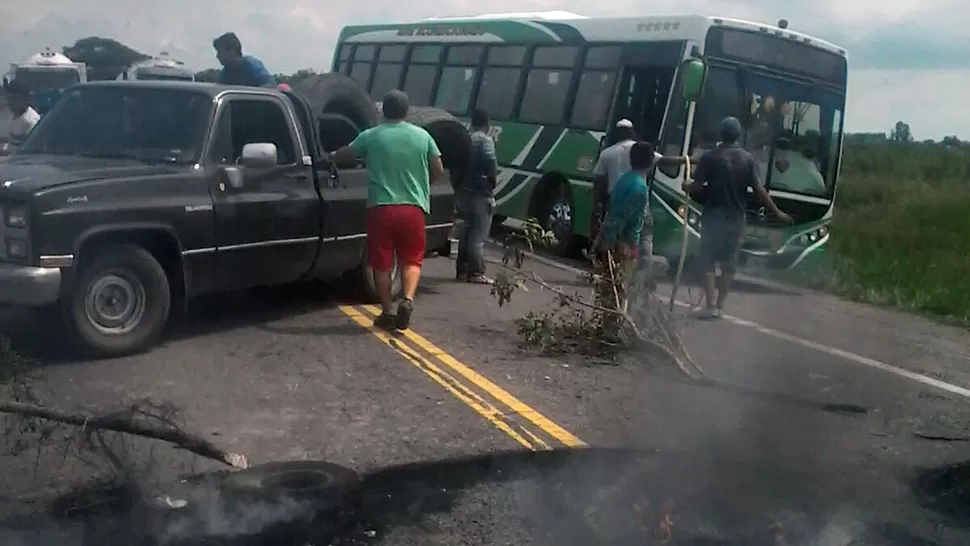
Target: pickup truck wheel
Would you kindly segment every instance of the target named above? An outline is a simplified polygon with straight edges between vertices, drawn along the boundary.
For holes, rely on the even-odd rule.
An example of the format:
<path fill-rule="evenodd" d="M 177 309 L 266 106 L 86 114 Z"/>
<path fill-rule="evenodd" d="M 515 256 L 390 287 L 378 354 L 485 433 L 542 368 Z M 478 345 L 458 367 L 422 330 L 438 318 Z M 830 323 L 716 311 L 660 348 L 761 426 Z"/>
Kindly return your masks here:
<path fill-rule="evenodd" d="M 73 292 L 66 302 L 65 314 L 71 334 L 83 351 L 99 356 L 110 357 L 133 353 L 151 346 L 161 334 L 168 319 L 171 307 L 170 285 L 164 269 L 148 251 L 135 245 L 112 245 L 93 250 L 94 258 L 82 263 Z"/>
<path fill-rule="evenodd" d="M 380 300 L 374 279 L 374 271 L 368 264 L 365 257 L 365 262 L 361 266 L 359 271 L 360 283 L 362 288 L 362 292 L 361 296 L 366 303 L 379 304 Z M 403 292 L 403 285 L 396 257 L 395 259 L 391 273 L 392 278 L 391 291 L 392 300 L 400 297 Z"/>

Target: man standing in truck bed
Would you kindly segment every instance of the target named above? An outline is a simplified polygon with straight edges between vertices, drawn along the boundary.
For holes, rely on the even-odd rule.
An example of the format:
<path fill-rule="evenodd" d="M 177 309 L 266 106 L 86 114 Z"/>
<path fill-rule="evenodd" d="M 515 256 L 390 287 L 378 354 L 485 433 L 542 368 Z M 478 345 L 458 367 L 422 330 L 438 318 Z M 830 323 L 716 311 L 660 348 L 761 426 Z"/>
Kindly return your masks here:
<path fill-rule="evenodd" d="M 241 42 L 234 32 L 228 32 L 216 38 L 212 43 L 216 51 L 218 60 L 223 67 L 219 76 L 219 83 L 255 87 L 276 87 L 276 81 L 274 77 L 260 60 L 250 55 L 243 55 Z"/>
<path fill-rule="evenodd" d="M 395 89 L 384 96 L 382 106 L 385 122 L 360 133 L 353 142 L 331 154 L 330 159 L 338 164 L 351 163 L 358 157 L 364 160 L 369 176 L 368 193 L 367 246 L 368 258 L 382 306 L 382 312 L 374 324 L 382 329 L 408 329 L 426 247 L 425 215 L 430 213 L 430 183 L 440 179 L 444 172 L 440 151 L 428 132 L 405 121 L 409 108 L 407 94 Z M 392 272 L 395 255 L 401 271 L 404 297 L 394 312 L 392 297 Z"/>

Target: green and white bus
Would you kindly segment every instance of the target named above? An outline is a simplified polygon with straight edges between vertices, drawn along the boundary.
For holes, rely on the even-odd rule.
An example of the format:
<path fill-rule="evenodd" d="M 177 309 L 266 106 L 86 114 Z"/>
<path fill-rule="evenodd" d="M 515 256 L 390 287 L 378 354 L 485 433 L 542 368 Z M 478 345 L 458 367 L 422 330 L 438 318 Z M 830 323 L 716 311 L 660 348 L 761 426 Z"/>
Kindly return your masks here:
<path fill-rule="evenodd" d="M 742 143 L 760 161 L 763 180 L 776 203 L 795 219 L 794 226 L 780 225 L 752 196 L 741 260 L 776 269 L 790 268 L 821 252 L 828 239 L 841 156 L 847 69 L 846 50 L 820 39 L 787 29 L 785 20 L 773 25 L 699 15 L 593 18 L 562 12 L 491 15 L 427 20 L 414 23 L 346 26 L 341 32 L 331 70 L 347 74 L 368 89 L 376 102 L 390 89 L 404 89 L 414 105 L 439 107 L 466 121 L 477 106 L 489 112 L 501 168 L 496 194 L 498 220 L 535 218 L 558 235 L 560 253 L 571 252 L 589 236 L 593 171 L 599 152 L 607 142 L 609 128 L 624 117 L 633 121 L 641 139 L 656 143 L 663 155 L 695 157 L 716 145 L 719 120 L 732 114 L 746 126 Z M 685 221 L 691 236 L 693 253 L 702 204 L 686 203 L 680 187 L 684 168 L 657 169 L 652 186 L 651 208 L 654 214 L 654 253 L 678 258 Z"/>

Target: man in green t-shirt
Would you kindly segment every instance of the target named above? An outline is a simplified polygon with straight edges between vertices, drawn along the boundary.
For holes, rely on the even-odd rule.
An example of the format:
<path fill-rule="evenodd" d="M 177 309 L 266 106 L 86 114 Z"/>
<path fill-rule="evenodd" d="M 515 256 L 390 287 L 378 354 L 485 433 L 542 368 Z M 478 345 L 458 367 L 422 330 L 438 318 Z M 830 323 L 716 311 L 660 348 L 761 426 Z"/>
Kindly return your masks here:
<path fill-rule="evenodd" d="M 408 329 L 426 247 L 425 215 L 430 213 L 430 183 L 441 178 L 444 172 L 438 147 L 429 132 L 405 121 L 409 107 L 407 94 L 394 89 L 383 97 L 384 123 L 360 133 L 353 142 L 330 155 L 330 160 L 340 164 L 359 158 L 364 160 L 369 176 L 368 192 L 367 245 L 369 263 L 374 272 L 375 283 L 382 305 L 382 313 L 375 321 L 375 326 L 387 329 Z M 394 312 L 391 291 L 393 265 L 395 255 L 401 271 L 403 286 L 403 299 Z"/>

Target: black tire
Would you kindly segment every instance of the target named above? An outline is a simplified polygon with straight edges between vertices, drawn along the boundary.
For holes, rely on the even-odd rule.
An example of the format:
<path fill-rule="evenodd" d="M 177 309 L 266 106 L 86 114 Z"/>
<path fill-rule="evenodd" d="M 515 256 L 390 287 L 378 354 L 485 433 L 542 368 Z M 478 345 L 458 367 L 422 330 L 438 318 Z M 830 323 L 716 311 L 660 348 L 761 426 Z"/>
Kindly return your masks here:
<path fill-rule="evenodd" d="M 375 304 L 379 304 L 380 300 L 374 279 L 374 270 L 369 266 L 367 256 L 365 251 L 363 262 L 354 273 L 355 281 L 359 289 L 360 298 L 364 303 Z M 391 292 L 392 300 L 400 298 L 403 293 L 403 283 L 400 269 L 395 258 L 393 268 L 391 273 L 392 277 Z"/>
<path fill-rule="evenodd" d="M 464 124 L 448 112 L 440 109 L 428 107 L 411 107 L 406 121 L 414 125 L 424 128 L 434 139 L 439 149 L 444 167 L 448 169 L 453 187 L 457 189 L 458 185 L 464 177 L 466 171 L 471 149 L 470 135 Z"/>
<path fill-rule="evenodd" d="M 361 484 L 360 476 L 351 469 L 327 462 L 319 461 L 284 461 L 259 465 L 227 475 L 221 482 L 221 489 L 237 499 L 254 500 L 266 499 L 275 500 L 282 496 L 290 497 L 299 500 L 313 500 L 315 504 L 328 504 L 333 507 L 344 503 L 358 492 Z"/>
<path fill-rule="evenodd" d="M 162 333 L 168 320 L 172 304 L 170 283 L 164 269 L 150 252 L 136 245 L 120 244 L 93 248 L 85 252 L 91 257 L 83 257 L 72 292 L 64 299 L 62 311 L 71 337 L 80 350 L 92 356 L 113 357 L 139 352 L 154 345 Z M 89 298 L 97 299 L 92 292 L 97 290 L 107 298 L 107 286 L 113 286 L 127 297 L 134 297 L 131 321 L 120 326 L 114 326 L 107 316 L 102 315 L 99 323 L 96 303 L 91 302 L 89 311 Z"/>
<path fill-rule="evenodd" d="M 339 147 L 349 143 L 357 134 L 347 135 L 346 124 L 344 120 L 348 120 L 358 132 L 377 125 L 380 121 L 380 116 L 376 107 L 368 92 L 353 79 L 338 73 L 324 73 L 304 79 L 293 86 L 293 90 L 304 98 L 310 106 L 311 114 L 325 149 Z"/>
<path fill-rule="evenodd" d="M 565 224 L 557 235 L 557 244 L 551 250 L 555 255 L 563 257 L 573 257 L 579 252 L 580 240 L 573 231 L 573 225 L 575 213 L 575 208 L 572 201 L 571 188 L 567 180 L 557 177 L 543 178 L 536 188 L 536 193 L 533 199 L 537 199 L 535 210 L 539 224 L 547 231 L 554 231 L 551 217 L 556 208 L 562 205 L 566 205 L 569 211 L 568 220 L 563 220 Z"/>

